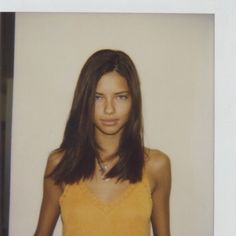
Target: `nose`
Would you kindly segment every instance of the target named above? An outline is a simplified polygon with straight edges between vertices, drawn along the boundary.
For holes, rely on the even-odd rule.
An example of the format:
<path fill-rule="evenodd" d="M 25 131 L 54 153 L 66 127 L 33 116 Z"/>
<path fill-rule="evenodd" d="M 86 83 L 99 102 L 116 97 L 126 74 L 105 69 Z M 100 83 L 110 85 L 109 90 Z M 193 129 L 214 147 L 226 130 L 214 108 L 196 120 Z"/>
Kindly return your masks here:
<path fill-rule="evenodd" d="M 110 99 L 106 101 L 104 109 L 104 113 L 107 114 L 113 114 L 115 111 L 115 109 L 112 99 Z"/>

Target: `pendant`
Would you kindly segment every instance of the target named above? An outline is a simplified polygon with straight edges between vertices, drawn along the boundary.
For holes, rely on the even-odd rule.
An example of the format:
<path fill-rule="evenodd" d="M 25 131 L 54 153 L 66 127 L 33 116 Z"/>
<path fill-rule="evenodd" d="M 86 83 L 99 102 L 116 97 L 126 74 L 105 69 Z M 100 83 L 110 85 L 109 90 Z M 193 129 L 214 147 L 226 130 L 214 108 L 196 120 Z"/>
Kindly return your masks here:
<path fill-rule="evenodd" d="M 102 175 L 103 175 L 107 172 L 108 168 L 108 166 L 106 165 L 102 165 L 101 163 L 100 168 L 99 170 Z"/>
<path fill-rule="evenodd" d="M 110 178 L 106 178 L 105 175 L 108 169 L 108 166 L 103 164 L 101 164 L 99 169 L 100 173 L 102 176 L 102 180 L 106 181 L 106 182 L 110 180 Z"/>

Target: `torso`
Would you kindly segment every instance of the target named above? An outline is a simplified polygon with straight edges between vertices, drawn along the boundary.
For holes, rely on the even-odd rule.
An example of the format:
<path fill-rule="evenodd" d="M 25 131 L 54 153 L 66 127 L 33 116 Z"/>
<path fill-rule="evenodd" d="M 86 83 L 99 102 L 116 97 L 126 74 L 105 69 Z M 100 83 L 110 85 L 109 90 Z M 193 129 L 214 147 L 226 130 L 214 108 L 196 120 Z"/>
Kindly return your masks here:
<path fill-rule="evenodd" d="M 128 235 L 131 236 L 150 236 L 150 220 L 152 209 L 152 204 L 151 193 L 148 179 L 146 174 L 144 171 L 142 181 L 134 184 L 131 184 L 126 181 L 118 184 L 114 183 L 114 180 L 99 182 L 101 181 L 81 181 L 72 185 L 66 185 L 60 200 L 61 213 L 63 222 L 63 236 L 69 236 L 79 235 L 82 236 L 111 236 L 109 235 L 118 236 Z"/>
<path fill-rule="evenodd" d="M 117 182 L 115 178 L 105 182 L 102 178 L 99 178 L 98 172 L 96 172 L 93 179 L 84 181 L 71 185 L 67 185 L 63 186 L 62 194 L 59 201 L 60 202 L 61 212 L 63 223 L 63 236 L 79 235 L 84 236 L 96 235 L 100 236 L 111 235 L 115 236 L 126 235 L 145 236 L 150 235 L 150 226 L 151 214 L 153 205 L 152 194 L 158 183 L 157 178 L 161 163 L 163 159 L 163 153 L 159 151 L 155 150 L 146 149 L 145 162 L 142 181 L 134 184 L 130 184 L 129 181 Z"/>

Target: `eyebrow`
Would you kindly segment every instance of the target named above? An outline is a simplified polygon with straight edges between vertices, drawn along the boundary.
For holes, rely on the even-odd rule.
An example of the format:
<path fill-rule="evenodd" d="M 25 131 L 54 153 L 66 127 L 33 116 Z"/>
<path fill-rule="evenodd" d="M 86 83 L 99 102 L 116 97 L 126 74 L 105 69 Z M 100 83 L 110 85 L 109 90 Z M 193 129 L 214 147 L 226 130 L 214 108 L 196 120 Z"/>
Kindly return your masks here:
<path fill-rule="evenodd" d="M 119 91 L 121 92 L 116 92 L 115 95 L 126 94 L 130 94 L 130 92 L 128 91 Z M 96 93 L 96 94 L 101 95 L 103 95 L 103 93 L 97 92 Z"/>

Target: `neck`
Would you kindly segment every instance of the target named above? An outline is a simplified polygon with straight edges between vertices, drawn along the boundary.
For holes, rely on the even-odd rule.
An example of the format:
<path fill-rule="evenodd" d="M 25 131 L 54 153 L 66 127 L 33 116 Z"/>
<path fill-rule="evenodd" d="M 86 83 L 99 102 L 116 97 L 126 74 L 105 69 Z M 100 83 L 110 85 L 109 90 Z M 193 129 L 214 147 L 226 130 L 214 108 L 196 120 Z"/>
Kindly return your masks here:
<path fill-rule="evenodd" d="M 114 157 L 113 155 L 117 150 L 119 145 L 120 137 L 121 136 L 120 133 L 113 135 L 107 135 L 102 133 L 98 131 L 96 133 L 96 139 L 99 145 L 102 149 L 99 153 L 100 155 L 101 161 L 105 162 L 115 158 Z"/>

